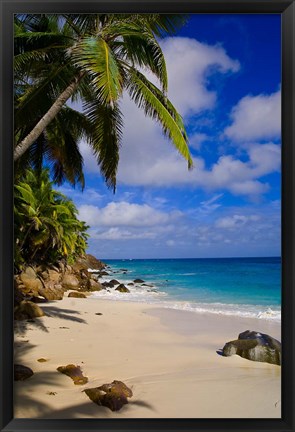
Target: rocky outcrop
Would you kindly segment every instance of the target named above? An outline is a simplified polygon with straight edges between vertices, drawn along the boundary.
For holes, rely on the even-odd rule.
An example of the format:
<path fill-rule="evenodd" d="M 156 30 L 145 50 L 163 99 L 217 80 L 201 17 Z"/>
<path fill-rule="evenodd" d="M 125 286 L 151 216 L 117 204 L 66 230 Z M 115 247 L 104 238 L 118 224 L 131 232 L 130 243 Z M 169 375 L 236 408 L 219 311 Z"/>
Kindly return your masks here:
<path fill-rule="evenodd" d="M 87 280 L 87 290 L 90 291 L 99 291 L 105 288 L 102 284 L 98 282 L 91 278 Z"/>
<path fill-rule="evenodd" d="M 129 293 L 130 291 L 124 284 L 120 284 L 115 290 L 120 292 L 123 293 Z"/>
<path fill-rule="evenodd" d="M 119 411 L 123 405 L 128 404 L 128 398 L 132 397 L 133 394 L 131 389 L 129 388 L 121 381 L 114 380 L 111 384 L 105 384 L 99 387 L 83 390 L 91 400 L 98 405 L 107 407 L 113 411 Z"/>
<path fill-rule="evenodd" d="M 38 278 L 36 273 L 34 269 L 31 267 L 27 267 L 25 270 L 15 277 L 15 280 L 17 284 L 20 291 L 24 294 L 28 296 L 38 296 L 38 292 L 40 287 L 42 287 L 42 283 L 40 279 Z"/>
<path fill-rule="evenodd" d="M 44 287 L 40 288 L 39 291 L 39 295 L 43 297 L 48 301 L 55 300 L 60 300 L 63 298 L 64 294 L 64 290 L 62 286 L 63 285 L 57 284 L 53 281 L 49 281 L 44 284 Z"/>
<path fill-rule="evenodd" d="M 23 381 L 29 378 L 34 374 L 32 370 L 28 367 L 24 366 L 25 365 L 14 364 L 14 380 L 17 381 Z"/>
<path fill-rule="evenodd" d="M 78 287 L 79 287 L 79 282 L 78 278 L 75 275 L 71 274 L 67 274 L 69 275 L 65 275 L 62 280 L 62 284 L 63 288 L 68 289 L 74 289 Z"/>
<path fill-rule="evenodd" d="M 73 381 L 75 385 L 82 385 L 87 383 L 89 378 L 84 376 L 80 367 L 73 364 L 69 364 L 65 366 L 61 366 L 57 368 L 57 371 L 70 377 Z"/>
<path fill-rule="evenodd" d="M 92 255 L 88 254 L 84 257 L 78 258 L 73 266 L 74 271 L 75 270 L 79 270 L 82 268 L 86 269 L 90 268 L 96 270 L 101 270 L 105 268 L 106 267 L 104 263 Z"/>
<path fill-rule="evenodd" d="M 240 356 L 249 360 L 263 362 L 271 363 L 272 364 L 281 365 L 281 343 L 269 335 L 254 331 L 247 330 L 244 332 L 239 334 L 238 339 L 229 342 L 225 344 L 222 351 L 224 356 L 230 356 L 236 354 Z"/>
<path fill-rule="evenodd" d="M 19 305 L 22 301 L 27 300 L 35 302 L 58 300 L 62 299 L 65 291 L 69 290 L 84 291 L 99 291 L 105 287 L 97 281 L 92 273 L 88 272 L 88 268 L 95 268 L 100 272 L 105 268 L 105 264 L 91 255 L 86 255 L 85 257 L 77 259 L 76 263 L 70 266 L 63 260 L 53 265 L 47 266 L 44 264 L 36 266 L 28 266 L 15 276 L 15 304 Z"/>
<path fill-rule="evenodd" d="M 84 293 L 75 291 L 73 291 L 69 293 L 68 296 L 68 297 L 77 298 L 86 298 L 86 295 Z"/>
<path fill-rule="evenodd" d="M 113 279 L 108 282 L 114 286 L 115 285 L 119 285 L 120 283 L 118 280 L 114 279 Z"/>
<path fill-rule="evenodd" d="M 15 307 L 14 312 L 14 319 L 17 320 L 23 320 L 36 318 L 44 316 L 44 311 L 36 304 L 30 301 L 25 301 L 25 300 L 20 302 L 20 304 Z"/>

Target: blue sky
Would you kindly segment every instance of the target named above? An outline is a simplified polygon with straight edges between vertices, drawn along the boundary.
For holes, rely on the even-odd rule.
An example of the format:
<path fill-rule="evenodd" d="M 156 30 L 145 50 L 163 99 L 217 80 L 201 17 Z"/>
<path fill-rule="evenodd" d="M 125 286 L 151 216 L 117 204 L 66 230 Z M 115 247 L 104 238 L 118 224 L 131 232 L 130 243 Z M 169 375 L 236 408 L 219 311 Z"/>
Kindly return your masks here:
<path fill-rule="evenodd" d="M 80 145 L 84 160 L 86 187 L 83 193 L 64 184 L 60 189 L 74 200 L 79 210 L 80 217 L 90 225 L 89 252 L 101 258 L 164 258 L 258 256 L 280 256 L 280 174 L 281 56 L 280 15 L 218 15 L 193 15 L 177 35 L 160 41 L 167 63 L 169 84 L 168 95 L 184 119 L 189 137 L 191 153 L 194 159 L 194 169 L 188 173 L 187 166 L 169 141 L 163 137 L 159 126 L 143 115 L 125 95 L 121 105 L 124 116 L 124 134 L 119 163 L 117 191 L 115 195 L 104 185 L 91 150 L 84 141 Z"/>

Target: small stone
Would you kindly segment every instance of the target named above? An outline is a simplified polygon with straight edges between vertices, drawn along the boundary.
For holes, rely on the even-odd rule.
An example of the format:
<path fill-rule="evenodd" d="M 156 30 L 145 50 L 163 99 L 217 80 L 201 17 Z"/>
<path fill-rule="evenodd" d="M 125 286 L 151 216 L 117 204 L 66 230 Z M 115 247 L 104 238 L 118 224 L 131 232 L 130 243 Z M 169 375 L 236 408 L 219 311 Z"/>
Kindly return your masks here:
<path fill-rule="evenodd" d="M 64 374 L 68 376 L 73 380 L 75 385 L 82 385 L 87 383 L 89 378 L 84 376 L 80 367 L 73 364 L 69 364 L 66 366 L 61 366 L 57 368 L 57 371 Z"/>
<path fill-rule="evenodd" d="M 134 283 L 144 283 L 145 281 L 141 279 L 136 279 L 135 278 Z"/>
<path fill-rule="evenodd" d="M 100 316 L 104 314 L 100 313 L 95 313 L 95 315 L 100 315 Z"/>
<path fill-rule="evenodd" d="M 32 370 L 30 368 L 23 365 L 15 364 L 14 367 L 14 380 L 17 381 L 23 381 L 29 378 L 34 374 Z"/>
<path fill-rule="evenodd" d="M 37 361 L 41 363 L 43 362 L 47 362 L 48 360 L 44 358 L 39 358 Z"/>
<path fill-rule="evenodd" d="M 128 398 L 132 397 L 133 394 L 131 389 L 129 388 L 121 381 L 114 380 L 111 384 L 105 384 L 99 387 L 83 390 L 91 400 L 98 405 L 107 407 L 113 411 L 119 411 L 123 405 L 128 404 Z"/>

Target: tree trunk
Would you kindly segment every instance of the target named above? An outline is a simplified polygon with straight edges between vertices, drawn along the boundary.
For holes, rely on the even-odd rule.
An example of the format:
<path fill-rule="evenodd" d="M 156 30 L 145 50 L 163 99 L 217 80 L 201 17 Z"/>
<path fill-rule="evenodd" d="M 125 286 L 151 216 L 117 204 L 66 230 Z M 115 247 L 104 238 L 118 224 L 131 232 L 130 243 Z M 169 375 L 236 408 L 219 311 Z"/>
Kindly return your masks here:
<path fill-rule="evenodd" d="M 23 155 L 42 133 L 59 112 L 68 99 L 73 95 L 85 73 L 81 72 L 62 93 L 61 93 L 53 104 L 28 135 L 15 147 L 14 154 L 14 161 L 16 161 Z"/>

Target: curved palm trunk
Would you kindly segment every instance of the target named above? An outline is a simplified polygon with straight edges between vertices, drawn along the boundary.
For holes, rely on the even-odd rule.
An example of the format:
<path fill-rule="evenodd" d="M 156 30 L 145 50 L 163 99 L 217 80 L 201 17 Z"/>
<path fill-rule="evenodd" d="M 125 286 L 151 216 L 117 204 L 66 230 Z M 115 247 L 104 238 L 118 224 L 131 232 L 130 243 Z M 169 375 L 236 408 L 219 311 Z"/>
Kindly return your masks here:
<path fill-rule="evenodd" d="M 69 98 L 72 96 L 78 87 L 80 82 L 83 77 L 85 73 L 81 72 L 59 96 L 50 108 L 46 113 L 40 120 L 28 135 L 15 147 L 14 154 L 14 161 L 16 161 L 23 155 L 42 133 L 49 124 L 55 117 Z"/>

